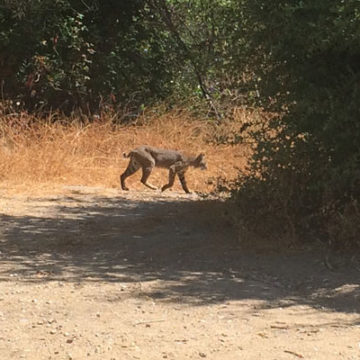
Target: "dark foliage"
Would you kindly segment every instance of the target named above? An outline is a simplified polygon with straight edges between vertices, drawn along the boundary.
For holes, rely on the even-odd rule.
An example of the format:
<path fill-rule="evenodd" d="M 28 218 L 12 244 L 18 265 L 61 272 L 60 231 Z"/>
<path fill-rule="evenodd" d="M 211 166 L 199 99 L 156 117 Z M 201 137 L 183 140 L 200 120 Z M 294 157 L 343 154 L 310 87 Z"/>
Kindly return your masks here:
<path fill-rule="evenodd" d="M 262 216 L 266 213 L 271 220 L 301 240 L 318 238 L 335 246 L 360 245 L 359 239 L 360 151 L 360 10 L 358 1 L 337 1 L 324 0 L 316 2 L 306 1 L 248 2 L 246 7 L 253 26 L 247 30 L 246 36 L 250 45 L 253 68 L 257 78 L 256 86 L 259 92 L 258 102 L 267 109 L 278 115 L 270 124 L 270 131 L 260 131 L 255 134 L 258 143 L 251 167 L 252 176 L 242 179 L 242 187 L 238 194 L 240 203 L 246 199 L 246 205 L 255 206 L 254 212 Z"/>

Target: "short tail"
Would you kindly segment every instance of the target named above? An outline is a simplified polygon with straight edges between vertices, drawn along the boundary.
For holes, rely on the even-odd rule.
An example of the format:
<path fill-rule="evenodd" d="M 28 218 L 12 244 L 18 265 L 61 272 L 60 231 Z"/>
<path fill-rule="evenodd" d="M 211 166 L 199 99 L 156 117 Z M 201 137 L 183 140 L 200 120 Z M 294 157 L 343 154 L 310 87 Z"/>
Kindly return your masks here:
<path fill-rule="evenodd" d="M 129 158 L 130 157 L 130 153 L 125 153 L 124 151 L 123 156 L 125 158 Z"/>

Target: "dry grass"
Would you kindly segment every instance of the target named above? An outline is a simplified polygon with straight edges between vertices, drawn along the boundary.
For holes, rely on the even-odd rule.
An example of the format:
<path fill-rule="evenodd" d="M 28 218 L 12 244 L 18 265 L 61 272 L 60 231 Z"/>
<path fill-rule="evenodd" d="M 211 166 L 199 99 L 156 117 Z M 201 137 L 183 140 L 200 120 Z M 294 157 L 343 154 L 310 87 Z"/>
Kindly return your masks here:
<path fill-rule="evenodd" d="M 120 174 L 128 164 L 121 154 L 141 144 L 147 144 L 160 147 L 178 149 L 193 154 L 205 152 L 208 163 L 208 171 L 189 170 L 187 177 L 190 188 L 197 191 L 210 192 L 216 188 L 216 179 L 220 177 L 230 179 L 236 177 L 238 169 L 244 169 L 249 152 L 249 146 L 245 144 L 231 145 L 217 145 L 210 140 L 220 133 L 235 133 L 245 121 L 251 121 L 252 114 L 243 110 L 237 120 L 217 126 L 210 122 L 193 119 L 188 113 L 176 111 L 155 118 L 147 115 L 139 119 L 136 125 L 122 126 L 114 125 L 110 115 L 103 115 L 100 120 L 85 125 L 75 121 L 65 123 L 60 120 L 54 122 L 51 116 L 45 120 L 35 119 L 26 114 L 15 114 L 0 117 L 0 183 L 3 191 L 28 191 L 32 189 L 46 189 L 53 186 L 70 185 L 100 186 L 118 188 Z M 159 186 L 167 181 L 167 171 L 155 168 L 151 176 L 151 182 Z M 144 189 L 139 182 L 141 172 L 128 179 L 128 186 L 133 189 Z M 173 190 L 181 190 L 177 183 Z"/>

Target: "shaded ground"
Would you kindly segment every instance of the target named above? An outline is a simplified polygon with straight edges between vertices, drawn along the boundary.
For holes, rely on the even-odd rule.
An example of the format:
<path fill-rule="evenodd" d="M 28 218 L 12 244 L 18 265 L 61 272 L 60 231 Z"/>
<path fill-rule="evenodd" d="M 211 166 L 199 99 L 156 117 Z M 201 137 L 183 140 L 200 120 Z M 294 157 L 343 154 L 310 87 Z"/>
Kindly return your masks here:
<path fill-rule="evenodd" d="M 68 187 L 60 194 L 38 198 L 22 196 L 0 196 L 0 359 L 204 359 L 360 359 L 360 272 L 350 260 L 334 271 L 325 266 L 323 254 L 306 251 L 281 254 L 268 251 L 263 253 L 242 249 L 238 235 L 224 215 L 226 208 L 220 199 L 206 199 L 169 192 L 163 195 L 149 191 L 124 193 L 111 189 L 76 187 Z"/>

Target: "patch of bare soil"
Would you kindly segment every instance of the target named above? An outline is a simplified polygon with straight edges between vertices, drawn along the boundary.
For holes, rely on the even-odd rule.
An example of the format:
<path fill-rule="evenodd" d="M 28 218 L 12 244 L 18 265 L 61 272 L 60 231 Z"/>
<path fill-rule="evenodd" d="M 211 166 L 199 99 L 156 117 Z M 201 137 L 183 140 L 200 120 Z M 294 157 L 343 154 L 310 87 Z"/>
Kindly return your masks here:
<path fill-rule="evenodd" d="M 236 231 L 226 219 L 224 201 L 216 198 L 203 199 L 174 192 L 161 194 L 149 191 L 124 193 L 114 189 L 75 187 L 67 187 L 51 196 L 0 195 L 0 359 L 250 359 L 284 360 L 301 359 L 360 359 L 360 273 L 350 262 L 332 272 L 324 263 L 322 254 L 309 251 L 278 253 L 269 251 L 261 253 L 242 248 Z"/>

